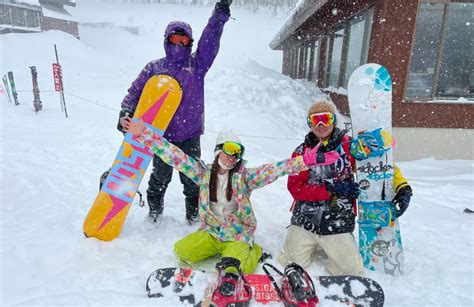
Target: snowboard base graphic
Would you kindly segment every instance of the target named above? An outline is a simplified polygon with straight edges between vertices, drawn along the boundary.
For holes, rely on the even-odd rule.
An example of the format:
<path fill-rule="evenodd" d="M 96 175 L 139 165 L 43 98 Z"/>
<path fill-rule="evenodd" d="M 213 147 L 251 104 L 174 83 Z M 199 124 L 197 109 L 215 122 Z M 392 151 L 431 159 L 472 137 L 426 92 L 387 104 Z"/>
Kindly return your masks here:
<path fill-rule="evenodd" d="M 108 241 L 118 237 L 121 231 L 130 207 L 145 172 L 153 156 L 149 149 L 138 141 L 136 136 L 127 132 L 113 164 L 111 170 L 89 212 L 83 224 L 83 231 L 86 237 L 93 237 L 103 240 Z M 182 96 L 182 89 L 178 82 L 173 78 L 167 75 L 155 75 L 148 80 L 143 90 L 133 118 L 134 121 L 143 120 L 148 128 L 152 129 L 157 133 L 163 135 L 174 114 L 179 106 Z"/>
<path fill-rule="evenodd" d="M 217 280 L 217 272 L 207 272 L 200 270 L 170 267 L 171 268 L 162 268 L 155 271 L 148 277 L 146 288 L 149 297 L 158 298 L 162 297 L 171 299 L 178 303 L 186 305 L 203 306 L 208 306 L 213 303 L 210 300 L 211 295 L 215 288 L 215 284 Z M 384 293 L 380 285 L 372 279 L 355 276 L 321 276 L 317 277 L 312 277 L 316 290 L 316 294 L 321 302 L 329 302 L 333 307 L 335 303 L 339 303 L 343 306 L 367 306 L 374 307 L 383 306 L 384 302 Z M 263 304 L 275 302 L 280 302 L 279 296 L 274 289 L 268 276 L 264 274 L 245 274 L 245 278 L 251 287 L 253 292 L 251 301 Z M 278 281 L 278 276 L 273 277 Z"/>
<path fill-rule="evenodd" d="M 359 247 L 366 268 L 395 276 L 403 274 L 403 247 L 396 212 L 392 206 L 391 201 L 395 195 L 393 179 L 394 170 L 391 134 L 392 128 L 392 83 L 390 75 L 386 68 L 378 64 L 364 64 L 354 71 L 349 80 L 348 93 L 353 139 L 351 146 L 351 152 L 356 158 L 356 173 L 361 192 L 358 199 Z"/>

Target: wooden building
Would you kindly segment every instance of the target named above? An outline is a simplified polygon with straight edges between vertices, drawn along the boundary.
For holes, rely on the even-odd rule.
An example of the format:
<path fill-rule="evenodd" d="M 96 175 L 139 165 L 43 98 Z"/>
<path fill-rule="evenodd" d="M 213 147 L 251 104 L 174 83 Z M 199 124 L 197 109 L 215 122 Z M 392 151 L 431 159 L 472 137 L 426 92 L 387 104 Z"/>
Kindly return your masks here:
<path fill-rule="evenodd" d="M 342 112 L 348 116 L 347 85 L 351 73 L 360 65 L 371 62 L 379 63 L 390 71 L 393 81 L 393 122 L 395 136 L 398 136 L 400 150 L 397 158 L 408 159 L 432 156 L 444 158 L 473 158 L 474 52 L 473 48 L 474 36 L 474 4 L 472 0 L 320 0 L 306 0 L 300 2 L 269 46 L 273 49 L 283 51 L 283 73 L 297 79 L 308 79 L 329 94 Z M 410 153 L 412 142 L 416 142 L 417 150 Z"/>
<path fill-rule="evenodd" d="M 75 0 L 0 0 L 0 33 L 7 33 L 14 32 L 18 33 L 39 32 L 50 30 L 61 30 L 79 38 L 78 22 L 74 20 L 70 13 L 66 10 L 65 6 L 75 7 L 76 3 Z"/>

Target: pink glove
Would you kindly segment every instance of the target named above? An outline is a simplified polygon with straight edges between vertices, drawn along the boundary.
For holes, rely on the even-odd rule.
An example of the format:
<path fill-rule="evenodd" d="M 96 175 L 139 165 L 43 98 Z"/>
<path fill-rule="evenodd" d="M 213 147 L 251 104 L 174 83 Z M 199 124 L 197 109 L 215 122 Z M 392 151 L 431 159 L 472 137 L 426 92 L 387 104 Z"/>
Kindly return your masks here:
<path fill-rule="evenodd" d="M 303 156 L 304 163 L 309 167 L 313 165 L 330 165 L 335 163 L 340 157 L 340 156 L 336 151 L 332 151 L 325 153 L 318 152 L 318 150 L 322 142 L 320 142 L 312 149 L 307 149 Z"/>

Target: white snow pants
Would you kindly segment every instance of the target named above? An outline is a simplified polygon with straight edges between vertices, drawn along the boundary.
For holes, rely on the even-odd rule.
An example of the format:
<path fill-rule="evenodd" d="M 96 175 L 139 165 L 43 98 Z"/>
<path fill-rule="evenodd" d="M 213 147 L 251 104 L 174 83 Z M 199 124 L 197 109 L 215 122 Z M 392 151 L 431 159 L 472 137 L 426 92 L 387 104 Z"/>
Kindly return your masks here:
<path fill-rule="evenodd" d="M 355 275 L 362 276 L 364 271 L 362 260 L 359 254 L 358 247 L 352 233 L 348 233 L 329 235 L 321 235 L 315 234 L 295 225 L 291 225 L 288 230 L 287 237 L 285 242 L 283 251 L 278 258 L 278 261 L 285 266 L 293 261 L 304 268 L 308 268 L 314 259 L 317 248 L 322 249 L 328 257 L 328 262 L 327 269 L 331 275 Z"/>

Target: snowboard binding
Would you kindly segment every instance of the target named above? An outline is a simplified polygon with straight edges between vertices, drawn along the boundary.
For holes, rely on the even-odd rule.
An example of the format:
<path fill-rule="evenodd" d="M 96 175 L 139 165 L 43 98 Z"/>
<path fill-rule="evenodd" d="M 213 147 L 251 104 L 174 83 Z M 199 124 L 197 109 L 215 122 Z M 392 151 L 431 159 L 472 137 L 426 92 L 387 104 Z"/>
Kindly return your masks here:
<path fill-rule="evenodd" d="M 249 306 L 252 296 L 252 292 L 251 288 L 245 279 L 240 269 L 240 262 L 238 259 L 230 257 L 224 257 L 215 265 L 218 272 L 218 280 L 217 285 L 211 296 L 212 306 L 219 307 L 244 307 Z M 233 268 L 233 271 L 225 271 L 230 268 Z"/>
<path fill-rule="evenodd" d="M 316 294 L 313 282 L 309 275 L 302 267 L 295 263 L 291 263 L 286 266 L 283 273 L 269 263 L 266 263 L 262 266 L 264 271 L 272 283 L 273 286 L 286 307 L 314 307 L 320 302 Z M 279 287 L 277 283 L 267 268 L 270 268 L 281 276 L 282 280 Z"/>
<path fill-rule="evenodd" d="M 390 201 L 385 201 L 363 201 L 359 203 L 363 205 L 359 207 L 359 214 L 358 223 L 361 225 L 369 225 L 378 229 L 386 227 L 393 227 L 396 216 L 396 209 L 392 206 Z"/>
<path fill-rule="evenodd" d="M 392 138 L 390 134 L 386 131 L 380 128 L 368 131 L 363 131 L 359 132 L 357 136 L 351 142 L 350 147 L 350 151 L 353 156 L 358 160 L 363 160 L 372 157 L 381 157 L 384 153 L 392 148 Z"/>

